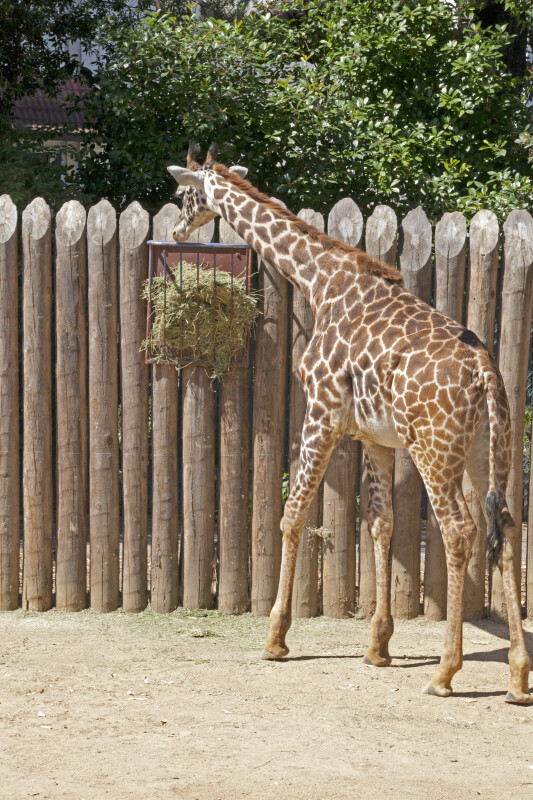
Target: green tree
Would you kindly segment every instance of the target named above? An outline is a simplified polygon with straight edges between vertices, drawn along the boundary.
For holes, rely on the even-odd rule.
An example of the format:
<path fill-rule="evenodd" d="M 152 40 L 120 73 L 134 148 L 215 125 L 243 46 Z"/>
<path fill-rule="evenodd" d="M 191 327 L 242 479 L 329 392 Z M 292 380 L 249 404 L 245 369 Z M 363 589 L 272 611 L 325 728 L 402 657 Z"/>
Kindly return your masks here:
<path fill-rule="evenodd" d="M 341 196 L 349 193 L 367 210 L 379 202 L 389 202 L 402 212 L 420 202 L 433 217 L 457 208 L 470 215 L 483 206 L 493 209 L 501 218 L 513 207 L 529 205 L 532 194 L 531 147 L 531 74 L 513 76 L 505 63 L 504 48 L 514 40 L 503 26 L 484 27 L 476 16 L 479 4 L 452 5 L 436 0 L 370 0 L 353 4 L 339 0 L 297 0 L 286 14 L 278 4 L 273 14 L 260 6 L 250 17 L 226 20 L 150 12 L 128 31 L 117 22 L 107 22 L 100 35 L 105 54 L 88 110 L 93 131 L 79 177 L 88 197 L 107 196 L 120 206 L 136 197 L 153 208 L 168 198 L 174 186 L 165 174 L 165 164 L 183 160 L 190 136 L 207 145 L 212 139 L 228 144 L 226 158 L 247 163 L 252 180 L 293 207 L 307 205 L 326 210 Z"/>
<path fill-rule="evenodd" d="M 52 148 L 46 145 L 47 140 L 60 138 L 67 133 L 69 127 L 32 130 L 20 130 L 13 116 L 13 106 L 16 100 L 41 90 L 48 96 L 55 96 L 60 86 L 69 78 L 76 77 L 90 83 L 92 72 L 80 64 L 71 47 L 73 41 L 80 40 L 87 51 L 91 49 L 97 29 L 108 12 L 128 22 L 134 18 L 126 0 L 79 0 L 75 3 L 64 0 L 4 0 L 0 4 L 0 192 L 9 192 L 15 202 L 22 206 L 39 193 L 55 206 L 63 200 L 71 189 L 69 185 L 69 170 L 61 161 L 65 146 Z"/>
<path fill-rule="evenodd" d="M 91 72 L 82 67 L 70 48 L 71 42 L 79 40 L 88 51 L 93 44 L 96 30 L 107 14 L 111 14 L 125 22 L 132 20 L 137 12 L 124 0 L 79 0 L 75 3 L 64 0 L 4 0 L 0 5 L 0 113 L 10 113 L 14 100 L 41 89 L 52 96 L 60 84 L 70 77 L 81 76 L 90 81 Z"/>
<path fill-rule="evenodd" d="M 516 77 L 523 76 L 528 68 L 528 61 L 527 54 L 528 46 L 533 51 L 533 4 L 528 0 L 478 0 L 475 16 L 481 23 L 483 28 L 493 28 L 497 26 L 505 26 L 511 35 L 510 40 L 503 45 L 502 50 L 504 61 L 511 74 Z"/>
<path fill-rule="evenodd" d="M 58 135 L 57 129 L 21 130 L 14 127 L 10 116 L 0 116 L 0 194 L 8 193 L 17 206 L 22 209 L 37 196 L 43 196 L 55 211 L 66 200 L 73 198 L 77 192 L 72 182 L 73 166 L 65 166 L 64 157 L 68 151 L 75 155 L 72 147 L 65 144 L 51 147 L 48 142 Z"/>
<path fill-rule="evenodd" d="M 72 168 L 64 165 L 65 146 L 50 147 L 45 142 L 68 135 L 70 126 L 33 130 L 20 130 L 12 114 L 15 100 L 42 90 L 47 96 L 55 96 L 63 83 L 70 78 L 78 78 L 90 86 L 94 77 L 93 71 L 79 62 L 71 45 L 77 40 L 90 57 L 95 45 L 97 31 L 108 15 L 124 31 L 139 22 L 146 10 L 155 6 L 178 16 L 191 13 L 189 0 L 135 0 L 78 0 L 74 3 L 67 0 L 1 0 L 0 5 L 0 193 L 8 190 L 19 205 L 24 205 L 37 194 L 43 195 L 54 207 L 71 196 L 75 190 L 71 180 Z M 236 8 L 231 1 L 211 0 L 200 7 L 205 15 L 235 16 Z M 110 57 L 114 47 L 113 40 L 107 39 L 108 54 L 100 53 L 100 58 Z"/>

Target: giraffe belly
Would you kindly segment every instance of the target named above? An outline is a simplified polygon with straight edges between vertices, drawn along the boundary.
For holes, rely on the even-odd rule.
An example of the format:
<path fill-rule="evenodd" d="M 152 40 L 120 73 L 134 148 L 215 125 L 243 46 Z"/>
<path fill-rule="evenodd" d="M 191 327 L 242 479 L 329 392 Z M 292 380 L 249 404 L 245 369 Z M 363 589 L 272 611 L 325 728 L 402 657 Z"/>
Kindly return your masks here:
<path fill-rule="evenodd" d="M 352 438 L 363 441 L 368 440 L 386 447 L 395 448 L 401 448 L 403 445 L 397 433 L 392 416 L 385 411 L 378 412 L 373 409 L 363 409 L 356 401 L 354 408 L 355 434 Z"/>

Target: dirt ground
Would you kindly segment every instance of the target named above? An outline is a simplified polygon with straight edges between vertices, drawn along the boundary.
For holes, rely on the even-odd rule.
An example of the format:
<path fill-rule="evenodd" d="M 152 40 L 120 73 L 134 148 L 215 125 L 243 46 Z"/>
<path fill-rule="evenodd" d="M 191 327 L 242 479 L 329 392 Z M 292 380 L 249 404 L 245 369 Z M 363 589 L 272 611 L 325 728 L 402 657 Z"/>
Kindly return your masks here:
<path fill-rule="evenodd" d="M 13 612 L 0 614 L 0 799 L 21 800 L 28 797 L 76 800 L 170 798 L 228 800 L 236 798 L 310 800 L 381 797 L 414 800 L 533 798 L 533 707 L 517 707 L 503 703 L 508 678 L 506 627 L 487 622 L 465 625 L 465 665 L 454 681 L 455 696 L 445 700 L 420 694 L 436 665 L 445 625 L 422 619 L 397 623 L 392 643 L 393 666 L 385 670 L 364 666 L 361 659 L 370 634 L 368 620 L 296 620 L 289 634 L 290 656 L 280 663 L 259 660 L 269 620 L 255 617 L 223 618 L 215 612 L 178 612 L 168 615 L 82 612 L 78 614 Z M 533 624 L 527 624 L 528 648 L 533 651 Z"/>

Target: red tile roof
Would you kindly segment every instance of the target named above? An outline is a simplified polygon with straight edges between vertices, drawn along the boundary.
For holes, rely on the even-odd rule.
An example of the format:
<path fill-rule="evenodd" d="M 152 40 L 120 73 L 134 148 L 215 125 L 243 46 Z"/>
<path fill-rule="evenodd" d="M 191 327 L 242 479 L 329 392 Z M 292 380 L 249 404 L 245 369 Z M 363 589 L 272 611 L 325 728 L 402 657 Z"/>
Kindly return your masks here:
<path fill-rule="evenodd" d="M 67 95 L 75 95 L 79 96 L 87 92 L 87 86 L 74 79 L 69 79 L 61 88 L 56 97 L 49 97 L 40 90 L 33 95 L 21 98 L 14 103 L 14 117 L 18 127 L 34 127 L 68 125 L 71 129 L 79 130 L 85 127 L 85 116 L 82 110 L 69 111 L 73 106 L 72 102 L 66 102 Z"/>

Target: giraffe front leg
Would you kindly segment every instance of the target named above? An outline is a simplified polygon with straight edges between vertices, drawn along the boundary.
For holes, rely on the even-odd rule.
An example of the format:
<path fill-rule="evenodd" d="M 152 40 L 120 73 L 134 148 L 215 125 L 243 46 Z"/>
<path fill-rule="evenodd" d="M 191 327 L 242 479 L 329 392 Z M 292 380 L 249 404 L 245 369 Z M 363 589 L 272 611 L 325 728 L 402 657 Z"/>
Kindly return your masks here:
<path fill-rule="evenodd" d="M 277 597 L 270 614 L 270 631 L 261 657 L 266 660 L 274 660 L 284 657 L 290 652 L 286 644 L 285 638 L 291 624 L 291 607 L 292 593 L 296 561 L 303 524 L 293 524 L 284 514 L 280 526 L 283 535 L 282 548 L 282 562 Z"/>
<path fill-rule="evenodd" d="M 366 467 L 369 483 L 368 522 L 374 546 L 376 577 L 376 608 L 371 625 L 371 640 L 364 658 L 365 664 L 381 667 L 390 665 L 391 661 L 388 645 L 394 629 L 390 600 L 390 576 L 389 549 L 393 526 L 392 503 L 392 478 L 394 459 L 394 450 L 372 443 L 364 443 Z"/>
<path fill-rule="evenodd" d="M 342 434 L 330 424 L 329 419 L 318 419 L 318 413 L 312 418 L 313 406 L 308 406 L 307 413 L 302 432 L 302 441 L 297 478 L 286 502 L 280 528 L 283 534 L 281 571 L 276 600 L 270 615 L 270 630 L 262 655 L 262 659 L 273 660 L 284 657 L 289 651 L 285 639 L 291 623 L 291 606 L 294 576 L 299 542 L 307 514 L 308 508 L 318 488 L 334 448 Z"/>

